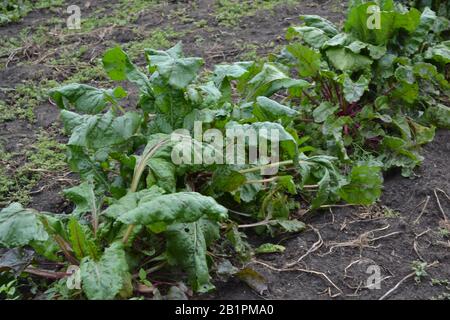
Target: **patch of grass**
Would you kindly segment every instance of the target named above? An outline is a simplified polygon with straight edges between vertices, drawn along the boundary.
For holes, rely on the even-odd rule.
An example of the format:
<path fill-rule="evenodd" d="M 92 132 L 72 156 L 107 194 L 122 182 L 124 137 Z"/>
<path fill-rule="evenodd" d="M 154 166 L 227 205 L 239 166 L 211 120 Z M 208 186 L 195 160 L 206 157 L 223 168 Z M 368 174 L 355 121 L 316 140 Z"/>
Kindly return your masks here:
<path fill-rule="evenodd" d="M 16 201 L 25 204 L 29 203 L 31 190 L 38 185 L 39 181 L 46 175 L 50 175 L 55 173 L 66 167 L 65 158 L 65 145 L 60 143 L 51 135 L 43 130 L 38 136 L 36 142 L 29 146 L 25 152 L 25 161 L 23 165 L 18 168 L 14 168 L 16 163 L 22 155 L 16 154 L 7 154 L 6 161 L 2 156 L 0 171 L 0 204 L 6 204 Z"/>
<path fill-rule="evenodd" d="M 34 5 L 34 9 L 51 9 L 57 7 L 59 7 L 65 4 L 65 0 L 39 0 L 41 1 L 37 1 Z"/>
<path fill-rule="evenodd" d="M 243 45 L 244 51 L 239 56 L 240 59 L 245 60 L 257 60 L 258 58 L 258 50 L 259 46 L 255 44 L 249 43 Z"/>
<path fill-rule="evenodd" d="M 439 228 L 439 232 L 438 230 L 440 236 L 445 239 L 450 237 L 450 231 L 446 228 Z"/>
<path fill-rule="evenodd" d="M 10 23 L 19 21 L 31 11 L 32 9 L 31 3 L 28 1 L 23 1 L 22 3 L 15 1 L 7 0 L 0 3 L 0 26 Z"/>
<path fill-rule="evenodd" d="M 8 121 L 18 119 L 29 121 L 32 124 L 35 120 L 34 108 L 41 104 L 42 102 L 48 98 L 47 94 L 47 90 L 56 84 L 52 81 L 48 81 L 44 79 L 40 82 L 30 82 L 17 85 L 13 90 L 7 90 L 5 102 L 0 100 L 0 122 Z"/>
<path fill-rule="evenodd" d="M 35 1 L 23 0 L 19 1 L 9 0 L 3 0 L 0 4 L 0 26 L 10 23 L 19 21 L 28 14 L 32 11 L 38 9 L 52 9 L 56 7 L 62 6 L 65 2 L 64 0 L 45 0 Z"/>
<path fill-rule="evenodd" d="M 298 3 L 298 1 L 292 0 L 247 0 L 243 1 L 235 0 L 218 0 L 216 8 L 216 17 L 219 23 L 219 25 L 229 27 L 234 27 L 238 26 L 243 18 L 248 17 L 255 15 L 258 10 L 269 10 L 273 9 L 277 5 Z"/>
<path fill-rule="evenodd" d="M 200 28 L 204 28 L 208 25 L 208 21 L 204 19 L 200 19 L 202 20 L 198 20 L 194 22 L 195 27 Z"/>
<path fill-rule="evenodd" d="M 26 153 L 29 165 L 33 168 L 45 170 L 50 171 L 59 170 L 65 166 L 65 153 L 66 149 L 65 144 L 60 143 L 53 137 L 44 131 L 39 134 L 39 135 L 37 140 Z"/>
<path fill-rule="evenodd" d="M 137 41 L 130 42 L 125 45 L 124 48 L 130 56 L 131 58 L 135 58 L 143 54 L 145 48 L 149 48 L 158 49 L 166 49 L 174 45 L 176 38 L 181 38 L 185 33 L 175 31 L 175 30 L 169 27 L 170 28 L 157 28 L 151 31 L 145 39 Z"/>
<path fill-rule="evenodd" d="M 90 17 L 83 19 L 82 18 L 81 27 L 83 31 L 90 31 L 94 29 L 111 25 L 125 26 L 136 21 L 140 14 L 144 11 L 149 10 L 153 10 L 164 1 L 156 0 L 140 0 L 130 1 L 122 0 L 114 7 L 102 8 L 93 13 Z"/>

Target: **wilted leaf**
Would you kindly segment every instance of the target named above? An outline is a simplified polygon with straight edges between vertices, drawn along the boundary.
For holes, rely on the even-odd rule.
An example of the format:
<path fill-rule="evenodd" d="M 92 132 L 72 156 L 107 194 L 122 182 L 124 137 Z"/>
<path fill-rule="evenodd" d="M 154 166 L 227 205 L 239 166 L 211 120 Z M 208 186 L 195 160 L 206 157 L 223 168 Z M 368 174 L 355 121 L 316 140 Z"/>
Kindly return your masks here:
<path fill-rule="evenodd" d="M 262 295 L 269 290 L 268 289 L 267 279 L 265 278 L 259 273 L 253 269 L 249 268 L 245 268 L 240 271 L 236 274 L 237 277 L 244 282 L 251 288 L 259 294 Z"/>
<path fill-rule="evenodd" d="M 306 224 L 298 220 L 282 220 L 280 219 L 276 221 L 279 225 L 281 227 L 287 232 L 300 232 L 306 229 Z"/>
<path fill-rule="evenodd" d="M 205 219 L 201 219 L 192 223 L 183 223 L 170 225 L 166 231 L 167 243 L 167 251 L 169 263 L 179 265 L 186 270 L 189 276 L 189 281 L 195 292 L 205 293 L 215 288 L 210 281 L 208 265 L 206 257 L 207 247 L 215 240 L 219 237 L 219 227 L 217 223 Z"/>
<path fill-rule="evenodd" d="M 269 243 L 265 243 L 258 247 L 255 251 L 257 254 L 274 253 L 282 253 L 284 252 L 286 248 L 284 246 L 280 245 L 273 244 Z"/>
<path fill-rule="evenodd" d="M 30 264 L 34 256 L 34 252 L 32 250 L 20 248 L 15 248 L 7 251 L 0 256 L 0 272 L 9 270 L 13 270 L 17 276 Z"/>

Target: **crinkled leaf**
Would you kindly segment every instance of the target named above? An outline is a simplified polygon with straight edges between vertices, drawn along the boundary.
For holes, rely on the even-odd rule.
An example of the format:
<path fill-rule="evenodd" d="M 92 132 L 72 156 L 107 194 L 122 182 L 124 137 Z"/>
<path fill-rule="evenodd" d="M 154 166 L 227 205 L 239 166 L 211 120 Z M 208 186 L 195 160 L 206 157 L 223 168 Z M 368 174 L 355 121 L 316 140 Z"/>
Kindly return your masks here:
<path fill-rule="evenodd" d="M 450 41 L 447 41 L 440 43 L 428 49 L 425 54 L 425 58 L 434 60 L 443 64 L 447 64 L 450 63 Z"/>
<path fill-rule="evenodd" d="M 66 198 L 73 202 L 76 206 L 73 212 L 74 215 L 79 216 L 85 213 L 90 212 L 96 210 L 96 199 L 94 191 L 94 185 L 90 182 L 84 182 L 77 186 L 64 190 L 64 194 Z"/>
<path fill-rule="evenodd" d="M 337 111 L 339 107 L 338 105 L 334 105 L 330 102 L 327 101 L 323 102 L 317 107 L 313 110 L 313 115 L 314 121 L 318 123 L 322 123 L 323 122 Z"/>
<path fill-rule="evenodd" d="M 78 84 L 69 84 L 49 91 L 50 97 L 55 101 L 59 108 L 64 109 L 69 109 L 70 105 L 73 105 L 74 109 L 77 111 L 90 114 L 96 114 L 104 110 L 107 105 L 107 102 L 114 99 L 114 92 L 110 90 L 98 89 L 94 87 L 82 84 Z"/>
<path fill-rule="evenodd" d="M 15 248 L 7 251 L 0 256 L 0 272 L 12 270 L 17 276 L 30 264 L 34 256 L 34 252 L 31 250 L 23 248 Z"/>
<path fill-rule="evenodd" d="M 207 260 L 207 247 L 215 240 L 219 238 L 219 227 L 217 223 L 205 219 L 201 219 L 192 223 L 179 223 L 169 226 L 166 232 L 167 244 L 167 255 L 170 264 L 180 266 L 187 271 L 189 277 L 189 281 L 193 289 L 197 292 L 203 293 L 211 291 L 215 288 L 210 281 L 211 277 L 210 278 Z"/>
<path fill-rule="evenodd" d="M 359 101 L 363 95 L 366 90 L 367 92 L 369 85 L 370 81 L 366 76 L 362 75 L 359 78 L 355 83 L 348 75 L 344 76 L 343 84 L 343 88 L 344 96 L 347 102 L 351 103 Z"/>
<path fill-rule="evenodd" d="M 277 185 L 291 194 L 296 194 L 297 192 L 295 183 L 292 176 L 288 175 L 284 176 L 279 176 L 277 180 Z"/>
<path fill-rule="evenodd" d="M 299 20 L 303 21 L 306 26 L 313 27 L 320 29 L 325 32 L 329 37 L 334 36 L 338 34 L 338 30 L 334 24 L 330 21 L 320 16 L 316 15 L 301 15 Z"/>
<path fill-rule="evenodd" d="M 321 60 L 321 54 L 314 50 L 300 44 L 295 43 L 287 46 L 287 50 L 292 56 L 296 58 L 298 65 L 298 71 L 301 77 L 306 77 L 315 76 L 318 72 L 320 68 Z"/>
<path fill-rule="evenodd" d="M 369 205 L 375 202 L 381 195 L 381 191 L 383 180 L 381 173 L 381 168 L 377 167 L 364 165 L 365 166 L 357 166 L 353 167 L 350 177 L 350 183 L 339 190 L 339 194 L 347 203 L 354 204 Z"/>
<path fill-rule="evenodd" d="M 228 240 L 229 240 L 235 251 L 239 256 L 240 257 L 245 260 L 245 259 L 249 258 L 251 253 L 250 250 L 250 244 L 246 241 L 246 237 L 245 233 L 239 231 L 236 225 L 233 225 L 227 233 L 226 236 Z"/>
<path fill-rule="evenodd" d="M 287 75 L 279 68 L 275 65 L 270 63 L 265 63 L 261 71 L 252 78 L 247 84 L 247 92 L 248 90 L 247 100 L 252 100 L 259 96 L 270 96 L 274 93 L 281 89 L 288 89 L 293 87 L 300 88 L 305 88 L 311 86 L 306 80 L 292 79 Z"/>
<path fill-rule="evenodd" d="M 176 174 L 175 172 L 176 168 L 172 161 L 162 158 L 158 157 L 154 157 L 148 160 L 147 164 L 150 170 L 149 174 L 147 178 L 147 185 L 150 186 L 155 184 L 159 186 L 168 192 L 176 192 Z"/>
<path fill-rule="evenodd" d="M 126 282 L 130 281 L 129 269 L 122 243 L 116 242 L 106 249 L 100 259 L 96 261 L 89 257 L 83 259 L 80 264 L 82 288 L 88 299 L 95 300 L 109 300 L 114 299 L 125 286 L 130 285 Z"/>
<path fill-rule="evenodd" d="M 142 93 L 148 93 L 150 89 L 150 84 L 149 80 L 145 74 L 138 70 L 138 69 L 130 60 L 127 54 L 119 47 L 115 47 L 106 51 L 103 57 L 103 64 L 104 68 L 108 75 L 112 80 L 119 81 L 127 80 L 136 84 L 140 89 Z"/>
<path fill-rule="evenodd" d="M 414 133 L 416 143 L 420 145 L 432 142 L 435 136 L 435 129 L 437 129 L 433 126 L 429 127 L 423 126 L 418 123 L 411 121 L 410 123 Z"/>
<path fill-rule="evenodd" d="M 422 44 L 428 40 L 427 38 L 435 23 L 436 19 L 436 13 L 427 7 L 423 11 L 420 18 L 420 22 L 418 26 L 414 32 L 410 36 L 407 41 L 405 45 L 405 50 L 410 54 L 417 52 Z"/>
<path fill-rule="evenodd" d="M 298 37 L 302 39 L 305 43 L 314 48 L 318 49 L 322 47 L 324 43 L 330 39 L 326 32 L 321 29 L 315 27 L 303 26 L 293 26 L 288 29 L 286 37 L 288 40 L 292 40 L 293 38 Z"/>
<path fill-rule="evenodd" d="M 178 44 L 166 51 L 146 49 L 146 52 L 149 63 L 151 69 L 156 69 L 169 83 L 172 86 L 179 89 L 183 89 L 195 79 L 200 69 L 203 64 L 203 60 L 200 58 L 184 58 L 182 52 L 182 46 L 180 41 Z"/>
<path fill-rule="evenodd" d="M 106 153 L 116 146 L 119 146 L 127 142 L 136 132 L 140 125 L 141 119 L 140 114 L 133 112 L 129 112 L 120 117 L 116 117 L 110 112 L 105 114 L 92 116 L 85 118 L 73 128 L 71 137 L 68 143 L 69 146 L 77 146 L 96 151 L 97 157 L 104 158 Z M 68 121 L 73 125 L 74 118 L 76 119 L 78 115 L 65 110 L 61 112 L 65 125 Z"/>
<path fill-rule="evenodd" d="M 296 110 L 292 109 L 266 97 L 258 97 L 255 105 L 253 110 L 253 114 L 257 117 L 259 121 L 275 121 L 279 119 L 287 122 L 291 119 L 299 114 Z"/>
<path fill-rule="evenodd" d="M 227 137 L 232 137 L 232 136 L 244 138 L 248 137 L 252 135 L 256 135 L 259 139 L 263 139 L 267 141 L 276 140 L 275 143 L 280 142 L 282 148 L 288 153 L 290 157 L 295 157 L 298 153 L 298 148 L 296 140 L 293 137 L 283 126 L 277 123 L 271 122 L 257 122 L 250 124 L 246 124 L 242 125 L 235 122 L 228 122 L 226 126 L 227 132 Z M 257 142 L 252 139 L 248 139 L 248 145 L 257 148 Z"/>
<path fill-rule="evenodd" d="M 429 107 L 427 109 L 425 113 L 425 117 L 432 123 L 441 128 L 445 128 L 450 129 L 450 108 L 446 106 L 441 104 L 437 104 L 437 105 Z"/>
<path fill-rule="evenodd" d="M 326 51 L 326 55 L 334 67 L 339 70 L 346 72 L 351 72 L 358 71 L 364 69 L 372 64 L 373 60 L 363 55 L 355 53 L 345 48 L 331 48 Z"/>
<path fill-rule="evenodd" d="M 27 245 L 33 241 L 46 241 L 49 237 L 41 221 L 38 216 L 38 213 L 30 209 L 25 209 L 18 203 L 13 203 L 0 211 L 0 245 L 10 248 Z"/>
<path fill-rule="evenodd" d="M 130 210 L 119 216 L 118 220 L 125 224 L 132 224 L 147 225 L 162 222 L 169 225 L 175 222 L 182 223 L 188 223 L 196 221 L 205 215 L 212 220 L 220 221 L 227 218 L 227 209 L 220 205 L 211 197 L 204 196 L 195 192 L 182 192 L 159 196 L 147 202 L 140 204 L 137 208 Z"/>
<path fill-rule="evenodd" d="M 211 187 L 217 192 L 230 192 L 234 191 L 244 184 L 246 180 L 245 176 L 237 171 L 233 170 L 227 166 L 225 167 L 220 167 L 214 171 L 211 183 Z"/>

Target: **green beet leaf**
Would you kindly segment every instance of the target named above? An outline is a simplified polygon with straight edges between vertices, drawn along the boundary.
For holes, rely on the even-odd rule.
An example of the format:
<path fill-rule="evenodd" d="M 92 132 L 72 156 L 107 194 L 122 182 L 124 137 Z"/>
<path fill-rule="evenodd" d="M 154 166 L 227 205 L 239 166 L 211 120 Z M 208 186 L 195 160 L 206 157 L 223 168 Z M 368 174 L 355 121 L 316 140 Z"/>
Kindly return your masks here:
<path fill-rule="evenodd" d="M 300 44 L 294 44 L 287 46 L 287 50 L 291 55 L 297 59 L 298 69 L 300 76 L 305 77 L 315 76 L 320 69 L 321 59 L 321 54 L 314 50 Z"/>
<path fill-rule="evenodd" d="M 340 196 L 348 203 L 353 204 L 369 205 L 375 202 L 381 195 L 381 191 L 383 180 L 380 167 L 376 167 L 364 165 L 362 166 L 357 166 L 352 168 L 349 184 L 341 188 L 339 192 Z"/>
<path fill-rule="evenodd" d="M 61 109 L 68 109 L 71 104 L 76 111 L 91 114 L 95 114 L 99 113 L 106 108 L 108 101 L 115 101 L 114 92 L 111 90 L 98 89 L 87 85 L 74 83 L 76 84 L 69 84 L 49 91 L 49 95 Z"/>
<path fill-rule="evenodd" d="M 142 190 L 137 192 L 129 192 L 123 197 L 116 201 L 107 208 L 102 214 L 108 217 L 113 219 L 117 219 L 121 215 L 138 207 L 142 204 L 149 201 L 154 199 L 164 194 L 165 192 L 164 190 L 156 186 L 152 186 L 151 188 Z"/>
<path fill-rule="evenodd" d="M 212 197 L 204 196 L 195 192 L 179 192 L 160 196 L 153 199 L 140 205 L 136 208 L 128 211 L 119 217 L 118 220 L 125 224 L 129 224 L 148 225 L 161 222 L 169 225 L 176 222 L 183 223 L 188 223 L 196 221 L 205 215 L 212 220 L 220 221 L 227 218 L 227 209 L 217 203 Z"/>
<path fill-rule="evenodd" d="M 96 246 L 91 232 L 88 227 L 80 224 L 76 218 L 72 216 L 68 223 L 68 231 L 70 243 L 73 250 L 77 258 L 81 260 L 83 258 L 89 256 L 96 260 L 98 254 Z"/>
<path fill-rule="evenodd" d="M 317 49 L 321 48 L 325 42 L 327 42 L 330 38 L 326 33 L 326 32 L 321 29 L 315 27 L 303 26 L 295 26 L 289 28 L 287 32 L 286 37 L 289 41 L 297 37 L 304 41 L 308 45 Z"/>
<path fill-rule="evenodd" d="M 326 51 L 326 55 L 334 67 L 339 70 L 346 72 L 351 72 L 358 71 L 364 69 L 372 64 L 373 60 L 363 55 L 355 53 L 345 48 L 331 48 Z"/>
<path fill-rule="evenodd" d="M 323 122 L 337 111 L 339 107 L 338 105 L 334 105 L 331 103 L 327 101 L 321 103 L 318 107 L 314 109 L 313 113 L 314 121 L 318 123 L 322 123 Z"/>
<path fill-rule="evenodd" d="M 139 114 L 134 112 L 129 112 L 119 117 L 114 117 L 111 111 L 105 114 L 92 116 L 82 119 L 77 126 L 73 127 L 73 132 L 68 143 L 69 146 L 77 146 L 86 148 L 95 151 L 100 158 L 104 158 L 107 152 L 126 143 L 131 138 L 135 135 L 137 130 L 140 126 L 141 118 Z M 61 113 L 64 123 L 73 123 L 73 118 L 77 116 L 64 110 Z"/>
<path fill-rule="evenodd" d="M 139 71 L 137 67 L 131 62 L 127 54 L 119 47 L 115 47 L 106 51 L 103 57 L 103 64 L 104 68 L 108 75 L 112 80 L 119 81 L 127 80 L 131 82 L 136 84 L 140 89 L 142 93 L 148 93 L 150 89 L 150 84 L 149 80 L 146 75 Z"/>
<path fill-rule="evenodd" d="M 96 199 L 94 191 L 94 185 L 90 182 L 84 182 L 77 186 L 64 190 L 65 197 L 72 201 L 76 206 L 73 212 L 74 215 L 79 216 L 85 213 L 90 212 L 97 210 Z"/>
<path fill-rule="evenodd" d="M 0 245 L 9 248 L 22 246 L 30 244 L 33 241 L 45 241 L 50 238 L 38 216 L 38 213 L 31 209 L 25 209 L 18 203 L 13 203 L 0 211 Z"/>
<path fill-rule="evenodd" d="M 166 51 L 146 49 L 146 53 L 149 63 L 150 68 L 158 71 L 160 75 L 166 79 L 171 86 L 178 89 L 183 89 L 194 80 L 203 64 L 203 59 L 199 58 L 184 58 L 183 55 L 181 41 L 178 44 Z"/>
<path fill-rule="evenodd" d="M 106 249 L 100 259 L 97 261 L 89 257 L 83 259 L 80 264 L 82 288 L 88 299 L 93 300 L 110 300 L 115 298 L 124 287 L 129 286 L 130 277 L 129 273 L 129 269 L 126 258 L 125 252 L 121 243 L 114 243 Z"/>
<path fill-rule="evenodd" d="M 332 37 L 338 34 L 338 30 L 334 24 L 330 21 L 320 16 L 316 15 L 304 15 L 300 16 L 300 18 L 301 22 L 302 20 L 306 26 L 317 28 L 325 32 L 328 36 Z"/>
<path fill-rule="evenodd" d="M 167 255 L 170 264 L 180 266 L 187 271 L 189 277 L 189 281 L 192 287 L 196 292 L 203 293 L 211 291 L 215 288 L 210 281 L 211 277 L 210 278 L 207 260 L 207 247 L 215 240 L 219 238 L 219 224 L 205 219 L 201 219 L 192 223 L 180 223 L 169 226 L 166 232 L 167 244 Z"/>
<path fill-rule="evenodd" d="M 275 121 L 279 119 L 284 121 L 288 123 L 293 118 L 299 114 L 297 111 L 289 107 L 283 105 L 277 102 L 266 97 L 258 97 L 255 105 L 253 110 L 253 114 L 257 117 L 259 121 Z"/>

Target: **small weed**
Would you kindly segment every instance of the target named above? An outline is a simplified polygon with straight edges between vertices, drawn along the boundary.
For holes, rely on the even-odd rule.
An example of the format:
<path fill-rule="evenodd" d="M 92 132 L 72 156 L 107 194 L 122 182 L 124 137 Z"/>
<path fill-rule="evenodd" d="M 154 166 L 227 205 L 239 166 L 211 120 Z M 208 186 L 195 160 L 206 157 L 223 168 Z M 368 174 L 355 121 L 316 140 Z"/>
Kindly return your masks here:
<path fill-rule="evenodd" d="M 438 230 L 440 236 L 443 238 L 449 238 L 450 236 L 450 230 L 449 230 L 445 228 L 439 228 L 439 232 Z"/>
<path fill-rule="evenodd" d="M 0 288 L 0 297 L 4 296 L 4 299 L 9 300 L 16 300 L 20 298 L 20 296 L 18 292 L 16 287 L 17 285 L 17 279 L 13 279 L 15 280 L 12 280 L 7 283 L 1 285 Z"/>
<path fill-rule="evenodd" d="M 413 261 L 412 265 L 412 269 L 413 269 L 415 273 L 415 277 L 414 278 L 416 282 L 416 283 L 420 283 L 422 279 L 423 278 L 429 275 L 428 274 L 426 271 L 427 263 L 425 262 L 417 261 Z"/>
<path fill-rule="evenodd" d="M 383 207 L 383 215 L 387 218 L 398 218 L 400 215 L 400 213 L 388 207 L 384 206 Z"/>

